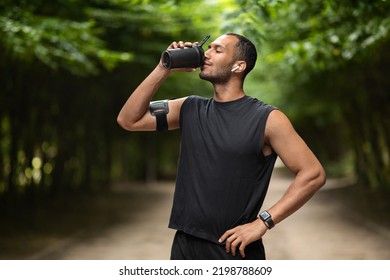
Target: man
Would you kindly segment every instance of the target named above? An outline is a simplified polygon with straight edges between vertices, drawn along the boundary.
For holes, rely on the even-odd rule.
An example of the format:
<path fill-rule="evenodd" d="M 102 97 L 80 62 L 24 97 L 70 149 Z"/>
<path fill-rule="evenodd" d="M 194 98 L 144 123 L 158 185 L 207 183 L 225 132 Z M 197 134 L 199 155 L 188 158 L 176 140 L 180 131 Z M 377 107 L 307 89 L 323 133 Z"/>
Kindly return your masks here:
<path fill-rule="evenodd" d="M 169 227 L 177 230 L 172 246 L 171 259 L 265 259 L 265 254 L 261 238 L 266 232 L 305 204 L 325 182 L 325 173 L 320 163 L 294 129 L 287 117 L 279 110 L 245 94 L 243 87 L 245 77 L 254 67 L 257 56 L 255 46 L 246 38 L 237 34 L 229 33 L 219 37 L 211 43 L 205 54 L 204 64 L 201 68 L 200 78 L 212 82 L 214 89 L 214 97 L 210 99 L 194 96 L 161 102 L 157 108 L 150 103 L 157 90 L 173 71 L 165 69 L 161 62 L 130 96 L 118 115 L 118 123 L 125 129 L 131 131 L 149 131 L 180 128 L 181 133 L 180 155 L 174 199 Z M 281 199 L 269 209 L 258 214 L 265 197 L 274 164 L 277 155 L 294 174 L 295 178 Z M 193 43 L 180 41 L 172 43 L 169 48 L 191 47 Z M 180 71 L 195 71 L 195 69 L 180 69 Z"/>

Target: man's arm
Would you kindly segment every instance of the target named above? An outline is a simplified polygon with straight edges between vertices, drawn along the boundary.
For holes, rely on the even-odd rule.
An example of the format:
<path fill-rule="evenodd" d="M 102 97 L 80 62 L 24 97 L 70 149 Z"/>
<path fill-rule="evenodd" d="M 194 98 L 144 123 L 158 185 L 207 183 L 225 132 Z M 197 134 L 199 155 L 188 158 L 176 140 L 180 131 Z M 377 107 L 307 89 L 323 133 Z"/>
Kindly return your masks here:
<path fill-rule="evenodd" d="M 294 129 L 287 117 L 281 111 L 275 110 L 270 114 L 270 118 L 266 130 L 266 139 L 273 149 L 278 155 L 285 165 L 295 176 L 295 178 L 281 199 L 273 206 L 268 211 L 271 215 L 275 223 L 278 223 L 293 213 L 306 203 L 325 183 L 326 177 L 324 169 L 318 160 L 306 144 Z"/>
<path fill-rule="evenodd" d="M 270 113 L 266 126 L 265 139 L 265 145 L 269 145 L 279 156 L 289 170 L 295 174 L 295 178 L 281 199 L 268 210 L 275 224 L 280 222 L 303 206 L 314 194 L 317 190 L 325 184 L 325 173 L 320 163 L 313 153 L 302 139 L 297 133 L 288 119 L 280 110 L 275 110 Z M 244 249 L 249 244 L 259 239 L 265 234 L 268 229 L 260 219 L 256 219 L 254 222 L 239 226 L 225 232 L 220 239 L 220 243 L 226 241 L 226 251 L 235 255 L 238 248 L 240 255 L 245 257 Z"/>
<path fill-rule="evenodd" d="M 149 105 L 153 97 L 162 84 L 169 76 L 173 70 L 169 70 L 164 67 L 160 61 L 156 68 L 148 76 L 135 90 L 130 96 L 122 108 L 117 118 L 117 121 L 122 128 L 131 131 L 156 131 L 156 118 L 149 113 Z M 180 108 L 186 98 L 181 98 L 168 101 L 169 111 L 167 115 L 168 129 L 177 129 L 179 125 Z M 186 42 L 187 43 L 179 42 L 180 43 L 173 42 L 169 48 L 187 47 L 192 46 L 192 43 Z M 185 71 L 190 72 L 196 69 L 179 69 L 179 71 Z"/>

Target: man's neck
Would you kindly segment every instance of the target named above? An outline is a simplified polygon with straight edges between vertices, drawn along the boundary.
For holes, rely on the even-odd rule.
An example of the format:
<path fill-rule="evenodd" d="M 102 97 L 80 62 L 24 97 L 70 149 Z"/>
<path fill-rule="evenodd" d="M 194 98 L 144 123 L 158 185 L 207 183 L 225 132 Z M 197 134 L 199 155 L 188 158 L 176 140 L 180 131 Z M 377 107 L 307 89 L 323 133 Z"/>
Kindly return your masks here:
<path fill-rule="evenodd" d="M 214 100 L 218 101 L 219 102 L 226 102 L 233 101 L 245 96 L 245 93 L 243 89 L 242 84 L 231 83 L 228 83 L 224 84 L 214 84 Z"/>

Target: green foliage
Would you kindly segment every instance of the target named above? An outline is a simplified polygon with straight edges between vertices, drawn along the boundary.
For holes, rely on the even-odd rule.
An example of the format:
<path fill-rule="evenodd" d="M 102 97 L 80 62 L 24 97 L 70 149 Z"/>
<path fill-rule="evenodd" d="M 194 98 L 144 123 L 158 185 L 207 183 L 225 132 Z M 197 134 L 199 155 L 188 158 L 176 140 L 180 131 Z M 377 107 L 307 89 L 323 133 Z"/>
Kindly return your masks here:
<path fill-rule="evenodd" d="M 292 66 L 296 71 L 309 70 L 314 71 L 318 70 L 322 71 L 337 68 L 341 64 L 370 52 L 373 46 L 380 43 L 389 36 L 390 22 L 389 14 L 390 6 L 389 1 L 345 1 L 341 2 L 328 0 L 329 1 L 292 1 L 286 1 L 275 8 L 265 6 L 269 14 L 267 33 L 273 34 L 270 39 L 280 43 L 280 49 L 268 57 L 270 62 L 281 63 L 281 67 Z"/>
<path fill-rule="evenodd" d="M 10 4 L 3 6 L 0 15 L 0 37 L 1 43 L 6 54 L 13 57 L 21 62 L 25 61 L 30 62 L 35 59 L 39 60 L 53 69 L 63 68 L 77 75 L 93 74 L 97 74 L 101 65 L 111 70 L 118 62 L 130 61 L 131 57 L 129 53 L 115 51 L 106 49 L 103 41 L 98 36 L 98 29 L 93 19 L 86 19 L 81 21 L 55 16 L 54 10 L 52 15 L 45 15 L 40 9 L 39 5 L 35 6 L 32 2 L 28 4 L 24 1 L 20 1 L 19 5 L 14 1 Z"/>

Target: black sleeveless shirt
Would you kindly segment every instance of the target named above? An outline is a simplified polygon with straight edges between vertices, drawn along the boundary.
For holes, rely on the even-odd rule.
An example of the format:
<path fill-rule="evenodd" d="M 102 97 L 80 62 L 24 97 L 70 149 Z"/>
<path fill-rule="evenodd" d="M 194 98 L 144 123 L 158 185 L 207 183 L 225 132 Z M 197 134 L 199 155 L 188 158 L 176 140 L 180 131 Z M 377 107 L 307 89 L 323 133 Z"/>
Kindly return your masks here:
<path fill-rule="evenodd" d="M 186 99 L 181 108 L 180 117 L 181 142 L 179 163 L 174 198 L 169 227 L 217 243 L 220 236 L 227 230 L 239 225 L 255 220 L 264 200 L 276 158 L 276 153 L 264 157 L 262 150 L 262 146 L 267 118 L 272 110 L 277 109 L 249 96 L 229 102 L 218 102 L 214 100 L 196 96 L 191 96 Z"/>

